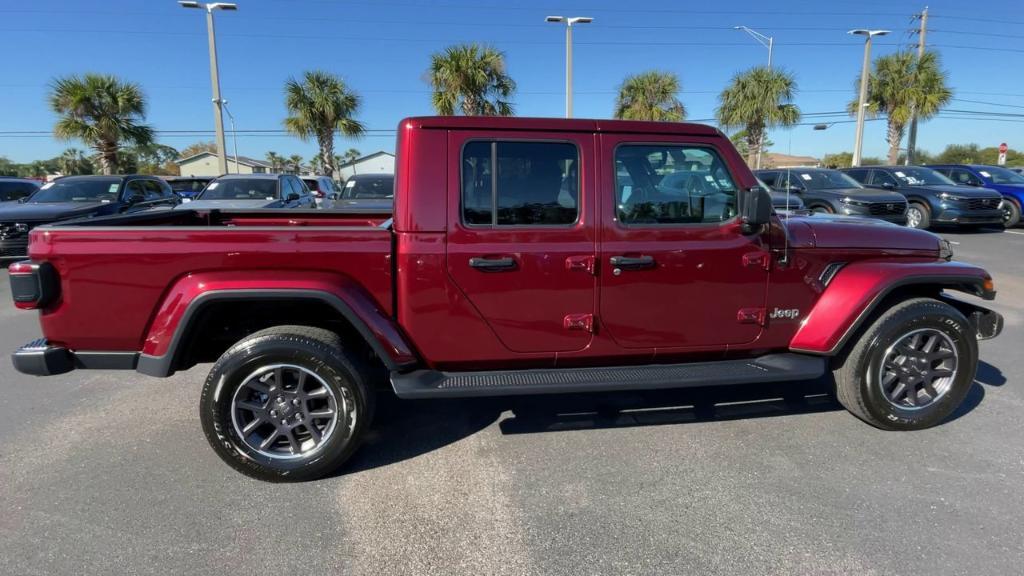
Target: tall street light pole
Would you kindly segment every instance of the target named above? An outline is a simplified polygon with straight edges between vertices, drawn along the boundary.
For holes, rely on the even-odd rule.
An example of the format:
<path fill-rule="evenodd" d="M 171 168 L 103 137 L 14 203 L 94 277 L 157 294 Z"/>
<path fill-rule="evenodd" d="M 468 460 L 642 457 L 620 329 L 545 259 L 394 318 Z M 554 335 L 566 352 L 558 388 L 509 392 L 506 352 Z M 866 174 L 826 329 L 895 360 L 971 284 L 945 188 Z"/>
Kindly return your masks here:
<path fill-rule="evenodd" d="M 854 29 L 847 33 L 854 35 L 861 35 L 866 36 L 857 111 L 856 132 L 852 162 L 852 166 L 860 166 L 862 147 L 869 72 L 870 53 L 872 38 L 876 36 L 881 36 L 891 33 L 887 30 Z"/>
<path fill-rule="evenodd" d="M 746 26 L 735 26 L 734 29 L 744 31 L 752 37 L 759 43 L 768 49 L 768 60 L 767 65 L 770 70 L 772 66 L 773 52 L 773 37 L 761 33 Z"/>
<path fill-rule="evenodd" d="M 734 29 L 744 31 L 752 37 L 759 43 L 766 47 L 768 51 L 768 58 L 767 67 L 770 71 L 772 67 L 773 53 L 773 37 L 763 34 L 746 26 L 735 26 Z M 766 129 L 763 129 L 758 147 L 755 163 L 755 169 L 760 169 L 765 135 Z"/>
<path fill-rule="evenodd" d="M 572 29 L 573 25 L 591 23 L 594 19 L 590 17 L 576 17 L 548 16 L 545 20 L 550 23 L 566 23 L 566 118 L 572 118 L 573 114 L 572 78 L 573 68 L 572 41 Z"/>
<path fill-rule="evenodd" d="M 218 152 L 219 168 L 221 174 L 227 174 L 227 156 L 222 112 L 223 102 L 221 98 L 215 35 L 215 29 L 213 11 L 218 10 L 237 11 L 237 5 L 233 3 L 221 2 L 208 3 L 204 4 L 197 1 L 185 0 L 179 0 L 178 4 L 185 8 L 201 8 L 206 10 L 206 16 L 211 79 L 213 95 L 216 140 Z"/>

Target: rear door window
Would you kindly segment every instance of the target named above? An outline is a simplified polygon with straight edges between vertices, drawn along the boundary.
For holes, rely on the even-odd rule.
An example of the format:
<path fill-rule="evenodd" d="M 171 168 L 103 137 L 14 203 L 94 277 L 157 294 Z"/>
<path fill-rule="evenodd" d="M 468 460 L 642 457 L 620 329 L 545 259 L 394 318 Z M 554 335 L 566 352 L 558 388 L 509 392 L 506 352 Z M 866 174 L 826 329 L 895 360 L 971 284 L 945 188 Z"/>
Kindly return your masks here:
<path fill-rule="evenodd" d="M 868 171 L 861 169 L 852 169 L 844 172 L 862 184 L 867 184 L 868 178 Z"/>
<path fill-rule="evenodd" d="M 487 141 L 471 141 L 464 146 L 462 158 L 462 187 L 463 219 L 466 224 L 499 226 L 514 225 L 571 225 L 577 221 L 579 213 L 578 199 L 579 183 L 578 166 L 580 156 L 575 145 L 563 142 Z"/>

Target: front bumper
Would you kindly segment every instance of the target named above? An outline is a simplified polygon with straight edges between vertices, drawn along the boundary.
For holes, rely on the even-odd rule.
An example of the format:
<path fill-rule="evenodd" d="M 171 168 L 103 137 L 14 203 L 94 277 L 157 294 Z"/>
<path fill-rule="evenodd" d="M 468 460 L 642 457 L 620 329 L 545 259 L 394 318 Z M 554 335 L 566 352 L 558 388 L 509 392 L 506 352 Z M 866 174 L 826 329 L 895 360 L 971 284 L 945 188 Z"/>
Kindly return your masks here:
<path fill-rule="evenodd" d="M 17 371 L 27 375 L 44 376 L 63 374 L 76 369 L 136 369 L 139 354 L 134 352 L 73 352 L 64 347 L 50 345 L 45 339 L 41 338 L 24 345 L 12 354 L 12 363 Z"/>
<path fill-rule="evenodd" d="M 997 224 L 1002 225 L 1004 217 L 1004 213 L 1000 209 L 980 210 L 964 210 L 953 208 L 947 208 L 938 213 L 931 221 L 938 223 L 967 224 Z"/>
<path fill-rule="evenodd" d="M 1004 321 L 1002 315 L 996 312 L 979 307 L 968 315 L 968 319 L 976 333 L 978 340 L 985 340 L 994 338 L 1000 335 L 1003 329 Z"/>

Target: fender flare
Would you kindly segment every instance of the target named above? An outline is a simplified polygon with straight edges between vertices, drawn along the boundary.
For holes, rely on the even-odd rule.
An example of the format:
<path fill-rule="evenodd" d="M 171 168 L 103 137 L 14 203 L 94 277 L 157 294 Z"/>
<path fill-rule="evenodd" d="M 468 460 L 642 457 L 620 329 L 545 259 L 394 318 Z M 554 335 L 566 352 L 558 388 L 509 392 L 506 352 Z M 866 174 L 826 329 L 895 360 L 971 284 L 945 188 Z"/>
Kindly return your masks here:
<path fill-rule="evenodd" d="M 237 300 L 317 300 L 330 306 L 345 318 L 360 334 L 390 371 L 405 371 L 416 365 L 419 361 L 389 317 L 382 317 L 372 329 L 350 304 L 336 294 L 324 290 L 304 288 L 262 289 L 228 289 L 205 291 L 191 299 L 179 319 L 163 354 L 147 354 L 144 350 L 139 357 L 136 371 L 150 376 L 165 377 L 173 374 L 181 349 L 181 344 L 192 328 L 197 313 L 212 303 Z"/>
<path fill-rule="evenodd" d="M 976 295 L 988 300 L 994 299 L 995 291 L 991 289 L 991 278 L 983 269 L 955 262 L 896 263 L 892 262 L 861 262 L 848 265 L 836 274 L 790 341 L 790 351 L 829 356 L 838 354 L 890 294 L 898 289 L 913 286 L 933 288 L 937 290 L 949 289 Z"/>

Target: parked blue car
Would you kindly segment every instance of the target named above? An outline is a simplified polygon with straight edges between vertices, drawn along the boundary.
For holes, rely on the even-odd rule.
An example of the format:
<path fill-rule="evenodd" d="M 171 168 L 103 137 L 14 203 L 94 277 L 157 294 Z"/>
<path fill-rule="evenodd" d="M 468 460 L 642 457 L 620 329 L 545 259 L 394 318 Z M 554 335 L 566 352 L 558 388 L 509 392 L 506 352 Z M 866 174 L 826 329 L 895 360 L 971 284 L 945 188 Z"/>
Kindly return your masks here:
<path fill-rule="evenodd" d="M 1024 175 L 1000 166 L 947 164 L 928 166 L 948 177 L 957 184 L 991 189 L 1000 192 L 1004 199 L 1003 205 L 1004 217 L 1003 225 L 1007 228 L 1011 228 L 1020 223 L 1021 215 L 1021 208 L 1024 203 Z"/>

